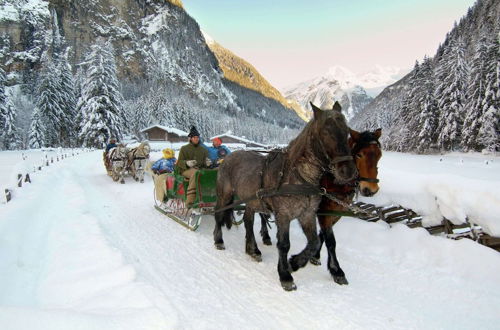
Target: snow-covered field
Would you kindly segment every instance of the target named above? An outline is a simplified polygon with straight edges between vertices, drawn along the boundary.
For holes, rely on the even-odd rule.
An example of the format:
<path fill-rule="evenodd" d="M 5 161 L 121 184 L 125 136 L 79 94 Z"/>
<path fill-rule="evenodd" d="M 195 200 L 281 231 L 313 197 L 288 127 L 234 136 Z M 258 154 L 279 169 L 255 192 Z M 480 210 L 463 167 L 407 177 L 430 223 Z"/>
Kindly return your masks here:
<path fill-rule="evenodd" d="M 321 268 L 310 265 L 294 274 L 298 291 L 286 292 L 281 289 L 276 271 L 277 250 L 260 244 L 264 261 L 256 263 L 244 253 L 244 228 L 238 227 L 224 233 L 227 250 L 219 251 L 212 246 L 213 219 L 205 215 L 198 232 L 191 232 L 153 209 L 153 192 L 151 178 L 141 185 L 127 178 L 125 185 L 115 183 L 105 173 L 100 150 L 65 159 L 30 175 L 33 182 L 15 190 L 12 202 L 0 204 L 0 329 L 305 329 L 498 329 L 500 324 L 500 253 L 466 239 L 456 241 L 430 235 L 423 229 L 410 229 L 402 225 L 388 226 L 385 222 L 369 223 L 345 217 L 335 227 L 339 260 L 349 280 L 348 287 L 335 284 L 325 268 L 326 256 L 323 251 Z M 443 215 L 457 223 L 467 216 L 493 234 L 500 234 L 500 157 L 457 154 L 438 156 L 417 156 L 385 152 L 380 164 L 381 191 L 368 201 L 379 205 L 398 203 L 424 214 L 429 223 Z M 21 152 L 0 152 L 0 188 L 15 186 L 15 179 L 10 177 L 21 168 L 32 168 L 31 160 L 42 158 L 40 152 L 26 152 L 28 159 L 22 162 Z M 306 243 L 298 225 L 294 221 L 291 234 L 292 254 L 300 251 Z"/>

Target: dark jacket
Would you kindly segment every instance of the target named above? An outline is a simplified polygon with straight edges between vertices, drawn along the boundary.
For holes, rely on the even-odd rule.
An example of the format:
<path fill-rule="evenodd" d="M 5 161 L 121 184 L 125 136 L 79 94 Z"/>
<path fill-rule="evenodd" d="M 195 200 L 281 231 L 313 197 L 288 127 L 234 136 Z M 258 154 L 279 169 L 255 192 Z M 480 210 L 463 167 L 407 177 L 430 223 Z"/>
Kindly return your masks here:
<path fill-rule="evenodd" d="M 187 164 L 186 166 L 186 161 L 191 160 L 196 160 L 197 162 L 196 168 L 206 168 L 206 158 L 208 158 L 208 150 L 199 143 L 198 145 L 193 145 L 191 142 L 181 148 L 179 153 L 178 160 L 176 165 L 180 173 L 182 173 L 188 169 Z"/>
<path fill-rule="evenodd" d="M 106 147 L 106 152 L 107 152 L 111 149 L 116 147 L 118 146 L 114 143 L 109 143 Z"/>

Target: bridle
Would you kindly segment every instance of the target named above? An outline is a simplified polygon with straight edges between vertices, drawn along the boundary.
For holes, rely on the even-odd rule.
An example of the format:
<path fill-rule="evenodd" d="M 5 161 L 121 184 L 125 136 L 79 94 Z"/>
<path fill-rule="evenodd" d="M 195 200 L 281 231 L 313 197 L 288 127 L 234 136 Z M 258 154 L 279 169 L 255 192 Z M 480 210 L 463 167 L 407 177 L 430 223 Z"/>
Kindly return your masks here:
<path fill-rule="evenodd" d="M 333 166 L 341 162 L 353 160 L 353 159 L 352 155 L 340 156 L 335 157 L 332 159 L 328 154 L 325 147 L 323 142 L 322 139 L 318 139 L 319 141 L 319 145 L 321 149 L 322 153 L 325 157 L 328 165 L 328 169 L 323 168 L 324 171 L 327 171 L 333 174 L 334 174 L 335 170 Z"/>

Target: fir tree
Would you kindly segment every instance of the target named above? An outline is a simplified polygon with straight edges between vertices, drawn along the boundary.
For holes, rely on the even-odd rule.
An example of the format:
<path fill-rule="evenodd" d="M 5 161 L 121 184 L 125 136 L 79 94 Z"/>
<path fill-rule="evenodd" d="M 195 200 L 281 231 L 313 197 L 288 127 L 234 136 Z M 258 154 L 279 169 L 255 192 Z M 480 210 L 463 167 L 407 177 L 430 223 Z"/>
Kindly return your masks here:
<path fill-rule="evenodd" d="M 481 126 L 478 133 L 478 139 L 482 147 L 490 151 L 500 151 L 500 49 L 499 45 L 500 41 L 500 33 L 497 33 L 494 41 L 488 51 L 487 70 L 487 84 L 485 90 L 485 96 L 482 105 L 482 110 L 484 115 L 481 119 Z"/>
<path fill-rule="evenodd" d="M 118 83 L 116 75 L 116 66 L 114 58 L 112 46 L 108 43 L 99 42 L 93 45 L 85 60 L 87 67 L 86 77 L 82 87 L 82 94 L 78 101 L 79 123 L 79 140 L 84 146 L 100 148 L 112 137 L 121 138 L 123 127 L 123 113 L 122 108 L 123 104 L 122 97 L 118 89 Z"/>
<path fill-rule="evenodd" d="M 38 87 L 38 100 L 36 106 L 39 110 L 40 119 L 43 123 L 42 127 L 44 128 L 43 137 L 44 135 L 44 146 L 51 147 L 56 147 L 61 145 L 61 133 L 66 122 L 64 112 L 62 108 L 63 104 L 63 97 L 61 90 L 59 75 L 57 68 L 55 65 L 49 62 L 42 73 L 41 77 L 41 81 Z"/>
<path fill-rule="evenodd" d="M 32 115 L 31 123 L 29 132 L 28 143 L 30 148 L 38 149 L 43 147 L 45 139 L 44 134 L 45 128 L 44 128 L 42 119 L 40 114 L 40 110 L 36 107 Z"/>
<path fill-rule="evenodd" d="M 13 150 L 21 148 L 21 140 L 19 136 L 17 127 L 16 126 L 16 110 L 15 108 L 8 98 L 6 102 L 5 108 L 5 115 L 2 135 L 3 145 L 6 150 Z"/>
<path fill-rule="evenodd" d="M 61 92 L 61 105 L 63 117 L 60 120 L 60 138 L 63 146 L 76 146 L 75 141 L 77 137 L 75 124 L 76 106 L 76 99 L 74 91 L 74 79 L 72 73 L 71 67 L 67 60 L 67 54 L 65 54 L 58 63 L 58 68 Z"/>
<path fill-rule="evenodd" d="M 7 112 L 7 100 L 5 92 L 5 88 L 6 78 L 5 72 L 0 66 L 0 128 L 4 128 Z"/>
<path fill-rule="evenodd" d="M 468 86 L 468 99 L 466 105 L 467 113 L 464 121 L 463 130 L 462 145 L 465 150 L 476 150 L 480 149 L 479 143 L 480 143 L 477 137 L 481 124 L 481 118 L 483 115 L 483 102 L 485 98 L 485 94 L 487 83 L 487 58 L 489 45 L 487 37 L 483 35 L 476 46 L 475 52 L 471 67 L 471 77 Z"/>
<path fill-rule="evenodd" d="M 468 73 L 468 67 L 465 58 L 465 47 L 460 37 L 452 39 L 446 49 L 441 61 L 438 73 L 438 80 L 440 83 L 437 88 L 437 95 L 439 96 L 438 105 L 441 115 L 439 119 L 438 132 L 439 130 L 438 143 L 442 150 L 454 150 L 460 146 L 461 133 L 466 91 L 466 84 Z"/>
<path fill-rule="evenodd" d="M 426 57 L 421 66 L 421 78 L 419 82 L 421 90 L 417 101 L 420 111 L 418 114 L 418 123 L 417 128 L 420 132 L 417 138 L 416 151 L 421 153 L 428 152 L 431 148 L 436 139 L 436 130 L 438 123 L 437 107 L 434 93 L 435 87 L 433 70 L 430 58 Z"/>

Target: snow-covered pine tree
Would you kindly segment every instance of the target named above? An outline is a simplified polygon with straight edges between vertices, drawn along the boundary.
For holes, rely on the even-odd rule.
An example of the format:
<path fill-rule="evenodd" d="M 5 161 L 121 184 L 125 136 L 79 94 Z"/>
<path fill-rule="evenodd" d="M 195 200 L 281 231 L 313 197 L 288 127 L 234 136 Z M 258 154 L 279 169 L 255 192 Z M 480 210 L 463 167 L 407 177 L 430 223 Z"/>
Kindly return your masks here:
<path fill-rule="evenodd" d="M 6 78 L 5 71 L 0 66 L 0 128 L 4 129 L 3 128 L 5 124 L 5 120 L 7 112 L 7 98 L 5 92 L 5 88 Z"/>
<path fill-rule="evenodd" d="M 80 119 L 79 126 L 79 140 L 85 147 L 92 147 L 101 148 L 111 137 L 122 138 L 123 125 L 123 99 L 118 88 L 118 81 L 116 75 L 116 66 L 113 49 L 110 43 L 98 41 L 91 49 L 85 58 L 85 64 L 87 68 L 86 77 L 82 86 L 82 94 L 79 99 L 77 107 Z"/>
<path fill-rule="evenodd" d="M 435 142 L 437 134 L 436 130 L 438 123 L 438 118 L 437 107 L 434 93 L 435 91 L 435 81 L 433 69 L 430 57 L 425 57 L 420 68 L 421 72 L 421 78 L 419 82 L 420 86 L 420 92 L 417 101 L 420 111 L 416 114 L 418 119 L 417 129 L 420 130 L 415 147 L 417 152 L 422 153 L 428 152 L 432 147 Z"/>
<path fill-rule="evenodd" d="M 461 132 L 464 114 L 463 114 L 466 95 L 466 85 L 468 74 L 468 65 L 465 58 L 465 46 L 460 36 L 452 38 L 448 46 L 445 48 L 443 56 L 438 66 L 438 83 L 436 95 L 438 102 L 438 108 L 440 112 L 438 131 L 439 131 L 438 144 L 441 150 L 454 150 L 460 147 Z"/>
<path fill-rule="evenodd" d="M 30 128 L 29 133 L 28 141 L 29 147 L 34 149 L 43 148 L 45 139 L 44 136 L 45 129 L 44 124 L 41 117 L 40 111 L 36 106 L 32 115 Z"/>
<path fill-rule="evenodd" d="M 20 138 L 16 124 L 16 109 L 11 102 L 7 96 L 4 108 L 4 114 L 5 114 L 3 127 L 1 137 L 3 145 L 6 150 L 13 150 L 18 149 L 22 147 Z"/>
<path fill-rule="evenodd" d="M 485 96 L 482 105 L 482 111 L 484 114 L 481 120 L 481 126 L 478 133 L 478 139 L 482 147 L 489 151 L 500 151 L 500 46 L 500 32 L 496 32 L 494 41 L 488 51 L 487 68 L 487 84 L 485 90 Z"/>
<path fill-rule="evenodd" d="M 468 85 L 468 97 L 465 107 L 467 111 L 463 126 L 462 145 L 465 150 L 478 150 L 481 148 L 477 135 L 481 126 L 481 121 L 483 114 L 483 104 L 487 83 L 487 61 L 488 49 L 491 45 L 486 35 L 483 34 L 476 45 L 474 56 L 472 61 L 470 77 Z"/>
<path fill-rule="evenodd" d="M 61 107 L 63 116 L 60 120 L 60 139 L 63 146 L 67 147 L 72 146 L 76 146 L 77 133 L 75 127 L 76 101 L 74 90 L 74 80 L 71 67 L 67 59 L 68 55 L 66 51 L 65 55 L 60 58 L 57 64 L 58 72 L 59 72 L 61 100 Z"/>
<path fill-rule="evenodd" d="M 61 88 L 58 69 L 51 61 L 45 63 L 46 64 L 40 76 L 40 81 L 37 92 L 38 98 L 36 106 L 39 110 L 40 117 L 43 124 L 44 132 L 43 131 L 44 140 L 43 145 L 49 147 L 54 147 L 61 146 L 61 132 L 66 121 L 61 119 L 66 117 L 62 108 L 63 102 L 63 96 L 61 92 Z"/>

